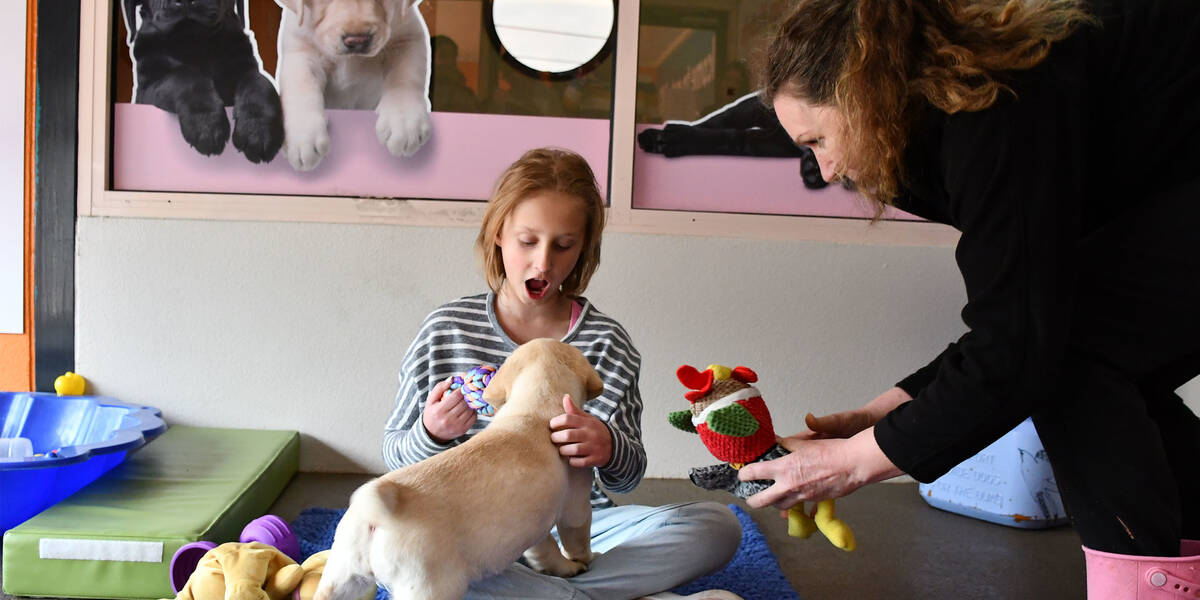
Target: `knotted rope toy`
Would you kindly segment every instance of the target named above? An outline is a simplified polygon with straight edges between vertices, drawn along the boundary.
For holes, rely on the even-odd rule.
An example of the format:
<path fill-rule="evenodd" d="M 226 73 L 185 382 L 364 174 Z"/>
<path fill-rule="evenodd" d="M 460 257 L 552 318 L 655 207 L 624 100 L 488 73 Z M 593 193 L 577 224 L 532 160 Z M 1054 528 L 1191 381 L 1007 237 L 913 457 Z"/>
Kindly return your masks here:
<path fill-rule="evenodd" d="M 460 375 L 456 375 L 452 378 L 450 387 L 446 393 L 450 393 L 454 390 L 460 390 L 466 403 L 478 414 L 484 416 L 493 416 L 496 409 L 483 399 L 484 390 L 497 370 L 495 366 L 484 364 L 473 368 Z"/>
<path fill-rule="evenodd" d="M 724 463 L 691 469 L 689 475 L 692 482 L 703 489 L 727 491 L 743 499 L 767 488 L 774 483 L 768 480 L 740 481 L 737 475 L 739 468 L 749 463 L 779 458 L 790 453 L 777 443 L 770 414 L 760 392 L 752 384 L 758 381 L 757 373 L 742 365 L 732 369 L 719 365 L 711 365 L 702 372 L 687 364 L 677 369 L 677 377 L 690 391 L 684 394 L 691 404 L 690 410 L 671 411 L 668 416 L 669 422 L 678 429 L 697 434 L 707 449 Z M 834 546 L 849 551 L 855 549 L 855 539 L 849 526 L 834 517 L 834 500 L 818 501 L 813 513 L 805 513 L 803 501 L 788 510 L 788 532 L 793 537 L 808 538 L 817 530 L 821 531 Z"/>

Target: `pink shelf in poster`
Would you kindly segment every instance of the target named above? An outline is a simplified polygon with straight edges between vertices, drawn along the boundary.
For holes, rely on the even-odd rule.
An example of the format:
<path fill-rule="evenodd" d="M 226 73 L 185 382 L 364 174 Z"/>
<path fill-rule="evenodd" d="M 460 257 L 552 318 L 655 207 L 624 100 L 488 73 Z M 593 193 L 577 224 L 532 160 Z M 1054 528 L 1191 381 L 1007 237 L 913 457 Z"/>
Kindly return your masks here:
<path fill-rule="evenodd" d="M 602 119 L 592 119 L 449 113 L 433 113 L 431 139 L 413 157 L 394 157 L 376 140 L 374 111 L 328 110 L 331 144 L 329 152 L 316 169 L 305 173 L 293 170 L 282 151 L 268 164 L 252 164 L 228 142 L 222 154 L 206 158 L 183 141 L 176 116 L 149 105 L 119 103 L 114 106 L 112 164 L 114 190 L 180 192 L 486 200 L 498 175 L 526 150 L 543 146 L 556 146 L 576 151 L 586 158 L 595 172 L 603 195 L 607 183 L 610 121 Z"/>

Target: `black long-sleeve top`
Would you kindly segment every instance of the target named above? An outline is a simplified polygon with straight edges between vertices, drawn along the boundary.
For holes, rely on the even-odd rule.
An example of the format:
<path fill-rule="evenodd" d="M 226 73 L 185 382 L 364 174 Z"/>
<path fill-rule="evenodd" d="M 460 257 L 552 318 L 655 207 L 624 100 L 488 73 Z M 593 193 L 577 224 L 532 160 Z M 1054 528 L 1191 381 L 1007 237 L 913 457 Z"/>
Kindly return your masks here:
<path fill-rule="evenodd" d="M 1200 3 L 1195 0 L 1097 0 L 1092 9 L 1104 24 L 1100 27 L 1085 26 L 1052 47 L 1049 57 L 1034 69 L 1004 75 L 1018 97 L 1006 94 L 993 106 L 982 111 L 949 115 L 927 108 L 905 153 L 907 179 L 898 206 L 925 218 L 953 226 L 962 232 L 955 254 L 968 296 L 961 316 L 969 330 L 931 363 L 897 384 L 915 398 L 894 410 L 877 424 L 874 437 L 891 461 L 918 481 L 929 482 L 991 443 L 1029 416 L 1039 403 L 1054 402 L 1055 376 L 1069 338 L 1076 285 L 1077 244 L 1083 238 L 1149 199 L 1200 179 Z"/>

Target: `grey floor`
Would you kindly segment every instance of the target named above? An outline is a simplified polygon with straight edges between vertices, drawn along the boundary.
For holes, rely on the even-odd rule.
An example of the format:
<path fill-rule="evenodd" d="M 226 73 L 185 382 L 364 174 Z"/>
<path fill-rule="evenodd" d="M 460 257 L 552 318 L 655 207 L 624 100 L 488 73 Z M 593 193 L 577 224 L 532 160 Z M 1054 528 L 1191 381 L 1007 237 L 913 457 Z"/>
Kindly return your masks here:
<path fill-rule="evenodd" d="M 708 492 L 680 479 L 647 479 L 632 493 L 613 497 L 620 504 L 658 504 L 699 499 L 738 504 L 754 518 L 779 560 L 782 569 L 802 600 L 949 599 L 1071 600 L 1085 598 L 1084 559 L 1076 534 L 1068 527 L 1032 531 L 1006 527 L 934 509 L 920 499 L 915 483 L 886 483 L 865 487 L 838 501 L 837 512 L 855 531 L 858 549 L 848 553 L 835 548 L 818 535 L 804 541 L 787 537 L 785 522 L 774 509 L 749 509 L 742 501 L 722 492 Z M 361 476 L 303 474 L 296 478 L 271 510 L 289 521 L 309 506 L 343 507 L 351 491 L 367 478 Z"/>
<path fill-rule="evenodd" d="M 838 550 L 818 535 L 806 540 L 790 539 L 777 510 L 752 508 L 724 493 L 700 490 L 685 480 L 646 479 L 634 493 L 614 498 L 620 503 L 657 504 L 699 499 L 738 504 L 752 515 L 773 549 L 787 578 L 803 600 L 845 599 L 858 600 L 891 599 L 964 599 L 1065 600 L 1085 598 L 1084 561 L 1077 537 L 1068 526 L 1044 530 L 1025 530 L 1006 527 L 934 509 L 919 498 L 915 483 L 886 483 L 865 487 L 838 502 L 837 512 L 855 531 L 859 549 L 849 553 Z M 294 478 L 270 512 L 291 522 L 306 507 L 344 507 L 351 491 L 366 480 L 365 476 L 303 473 Z M 0 593 L 4 600 L 19 598 Z"/>

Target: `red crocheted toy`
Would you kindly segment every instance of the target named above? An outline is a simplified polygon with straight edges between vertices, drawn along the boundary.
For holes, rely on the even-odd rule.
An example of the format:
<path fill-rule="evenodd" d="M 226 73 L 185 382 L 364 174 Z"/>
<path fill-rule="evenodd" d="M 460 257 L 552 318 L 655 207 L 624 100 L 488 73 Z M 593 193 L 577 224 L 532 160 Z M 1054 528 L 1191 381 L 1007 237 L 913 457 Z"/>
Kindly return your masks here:
<path fill-rule="evenodd" d="M 787 455 L 788 451 L 777 443 L 770 413 L 760 392 L 752 384 L 758 381 L 757 373 L 747 367 L 739 366 L 732 369 L 719 365 L 711 365 L 703 372 L 685 364 L 676 371 L 677 379 L 691 390 L 684 395 L 692 404 L 690 410 L 672 411 L 668 416 L 669 422 L 678 429 L 698 434 L 703 444 L 722 464 L 690 469 L 689 478 L 698 486 L 708 490 L 723 489 L 743 499 L 768 488 L 773 481 L 739 481 L 737 471 L 747 463 L 777 459 Z M 806 538 L 819 529 L 837 547 L 852 551 L 856 544 L 850 528 L 834 517 L 834 500 L 825 500 L 817 503 L 812 514 L 805 513 L 803 502 L 789 510 L 789 535 Z"/>

